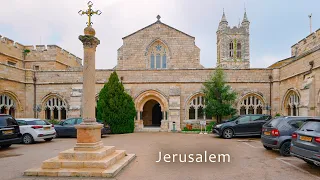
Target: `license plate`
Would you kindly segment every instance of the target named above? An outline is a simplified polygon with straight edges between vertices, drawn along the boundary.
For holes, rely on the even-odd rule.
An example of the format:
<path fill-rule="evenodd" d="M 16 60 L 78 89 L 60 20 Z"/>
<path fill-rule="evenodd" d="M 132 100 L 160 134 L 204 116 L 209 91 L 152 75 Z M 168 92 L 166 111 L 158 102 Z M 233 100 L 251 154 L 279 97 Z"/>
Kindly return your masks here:
<path fill-rule="evenodd" d="M 300 136 L 300 140 L 305 141 L 311 142 L 312 141 L 312 137 L 302 136 Z"/>
<path fill-rule="evenodd" d="M 264 132 L 264 135 L 268 135 L 268 136 L 272 134 L 269 132 Z"/>
<path fill-rule="evenodd" d="M 4 131 L 1 132 L 5 135 L 12 134 L 13 134 L 13 130 L 6 130 Z"/>
<path fill-rule="evenodd" d="M 50 130 L 50 127 L 44 127 L 44 130 Z"/>

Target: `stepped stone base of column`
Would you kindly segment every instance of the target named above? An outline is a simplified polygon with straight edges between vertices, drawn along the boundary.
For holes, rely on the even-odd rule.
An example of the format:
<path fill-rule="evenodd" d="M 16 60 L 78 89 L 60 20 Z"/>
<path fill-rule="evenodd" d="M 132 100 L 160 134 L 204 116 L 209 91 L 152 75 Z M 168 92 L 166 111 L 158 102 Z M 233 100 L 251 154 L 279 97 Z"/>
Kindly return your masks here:
<path fill-rule="evenodd" d="M 135 154 L 127 154 L 125 150 L 116 150 L 114 146 L 103 146 L 101 139 L 101 129 L 102 125 L 94 123 L 95 124 L 81 124 L 76 126 L 77 130 L 77 143 L 75 147 L 64 151 L 60 152 L 58 156 L 47 160 L 43 162 L 41 168 L 35 168 L 24 171 L 24 175 L 29 176 L 64 176 L 71 177 L 69 176 L 82 177 L 80 176 L 89 177 L 113 177 L 131 161 L 135 158 Z"/>
<path fill-rule="evenodd" d="M 72 149 L 67 150 L 59 153 L 59 156 L 49 159 L 43 162 L 41 168 L 35 168 L 24 171 L 24 175 L 29 176 L 61 176 L 72 177 L 70 176 L 79 177 L 113 177 L 131 161 L 135 158 L 135 154 L 128 154 L 123 150 L 115 150 L 115 146 L 105 146 L 97 150 L 91 151 L 93 150 L 85 151 L 79 151 Z"/>

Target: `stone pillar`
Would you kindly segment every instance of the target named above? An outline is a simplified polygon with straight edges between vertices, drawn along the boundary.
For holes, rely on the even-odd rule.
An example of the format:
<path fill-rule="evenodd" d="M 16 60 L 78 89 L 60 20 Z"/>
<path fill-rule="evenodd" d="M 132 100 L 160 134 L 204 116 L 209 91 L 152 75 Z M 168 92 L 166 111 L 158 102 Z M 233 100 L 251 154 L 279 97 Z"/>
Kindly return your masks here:
<path fill-rule="evenodd" d="M 89 26 L 84 29 L 84 35 L 80 35 L 79 39 L 83 44 L 84 52 L 83 83 L 82 106 L 82 110 L 83 122 L 79 125 L 75 126 L 77 130 L 77 142 L 75 150 L 93 150 L 101 148 L 103 145 L 101 141 L 101 129 L 103 125 L 96 122 L 95 113 L 95 91 L 96 93 L 95 86 L 96 81 L 95 72 L 95 54 L 97 45 L 100 44 L 99 39 L 95 37 L 95 30 Z"/>
<path fill-rule="evenodd" d="M 312 107 L 313 101 L 312 102 L 313 98 L 311 97 L 315 97 L 314 86 L 314 75 L 312 72 L 311 74 L 305 75 L 305 77 L 302 86 L 300 90 L 300 95 L 301 95 L 300 99 L 299 114 L 301 116 L 314 116 L 314 107 Z"/>
<path fill-rule="evenodd" d="M 61 118 L 61 108 L 59 108 L 58 111 L 58 119 L 60 122 Z"/>
<path fill-rule="evenodd" d="M 271 95 L 271 105 L 270 103 L 271 108 L 272 116 L 274 116 L 277 114 L 285 115 L 286 114 L 284 106 L 281 101 L 281 97 L 284 95 L 280 93 L 280 70 L 278 69 L 273 69 L 272 72 L 272 78 Z"/>
<path fill-rule="evenodd" d="M 168 131 L 171 131 L 173 128 L 173 122 L 175 122 L 175 126 L 177 131 L 181 131 L 180 126 L 180 97 L 181 91 L 179 87 L 170 87 L 169 98 L 169 127 Z"/>
<path fill-rule="evenodd" d="M 82 101 L 83 115 L 83 122 L 85 123 L 89 123 L 96 122 L 95 115 L 95 85 L 96 81 L 95 72 L 95 54 L 97 45 L 101 42 L 97 39 L 99 38 L 94 37 L 95 33 L 94 29 L 91 27 L 86 27 L 84 31 L 85 31 L 85 35 L 83 36 L 79 36 L 80 41 L 83 43 L 84 51 L 83 84 L 83 97 Z"/>

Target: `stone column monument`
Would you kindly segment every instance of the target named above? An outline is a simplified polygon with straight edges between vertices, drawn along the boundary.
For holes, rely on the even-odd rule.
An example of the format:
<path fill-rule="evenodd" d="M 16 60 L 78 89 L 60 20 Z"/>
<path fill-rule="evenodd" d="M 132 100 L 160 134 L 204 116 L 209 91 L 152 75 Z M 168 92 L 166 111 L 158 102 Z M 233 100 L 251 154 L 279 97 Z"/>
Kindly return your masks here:
<path fill-rule="evenodd" d="M 79 36 L 80 41 L 83 43 L 84 51 L 83 83 L 83 98 L 82 102 L 83 114 L 83 122 L 79 125 L 76 126 L 77 132 L 77 142 L 74 148 L 60 152 L 58 156 L 47 160 L 43 162 L 41 167 L 25 170 L 24 175 L 31 176 L 72 176 L 79 177 L 83 176 L 98 177 L 113 177 L 132 160 L 133 160 L 136 154 L 128 154 L 123 150 L 116 150 L 114 146 L 104 146 L 101 140 L 101 129 L 103 125 L 96 122 L 95 115 L 95 54 L 96 48 L 100 41 L 95 36 L 95 31 L 91 25 L 91 16 L 94 14 L 101 14 L 101 11 L 93 11 L 91 8 L 93 4 L 89 1 L 88 5 L 89 9 L 84 12 L 79 10 L 79 14 L 84 14 L 88 15 L 89 19 L 87 26 L 84 30 L 84 35 Z"/>
<path fill-rule="evenodd" d="M 95 114 L 95 92 L 96 94 L 95 87 L 95 54 L 97 45 L 100 44 L 99 39 L 95 37 L 95 30 L 89 24 L 84 30 L 84 35 L 80 35 L 79 39 L 83 44 L 84 51 L 83 74 L 83 98 L 82 96 L 83 122 L 79 125 L 75 126 L 77 130 L 77 143 L 75 149 L 94 149 L 101 148 L 103 145 L 101 141 L 101 129 L 104 125 L 96 123 Z"/>

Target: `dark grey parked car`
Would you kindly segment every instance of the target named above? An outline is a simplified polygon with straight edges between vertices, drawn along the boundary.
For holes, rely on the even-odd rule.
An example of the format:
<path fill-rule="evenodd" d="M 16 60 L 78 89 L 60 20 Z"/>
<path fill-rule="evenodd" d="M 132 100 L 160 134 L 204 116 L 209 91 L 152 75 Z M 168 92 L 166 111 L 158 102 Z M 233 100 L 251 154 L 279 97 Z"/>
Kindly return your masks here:
<path fill-rule="evenodd" d="M 292 155 L 304 160 L 308 163 L 313 164 L 320 166 L 320 119 L 313 119 L 311 120 L 307 120 L 303 125 L 302 127 L 292 134 L 292 141 L 290 150 Z"/>
<path fill-rule="evenodd" d="M 278 117 L 271 120 L 264 124 L 262 128 L 261 140 L 263 144 L 263 145 L 267 150 L 278 149 L 279 149 L 281 155 L 284 156 L 290 156 L 290 151 L 291 137 L 292 133 L 298 129 L 307 119 L 310 119 L 310 117 L 288 116 L 286 117 Z"/>
<path fill-rule="evenodd" d="M 63 121 L 61 121 L 59 125 L 55 125 L 54 127 L 56 131 L 56 137 L 77 137 L 77 131 L 75 127 L 74 126 L 81 123 L 82 122 L 82 118 L 70 118 Z M 106 124 L 105 123 L 103 127 L 101 130 L 101 135 L 103 135 L 110 134 L 111 132 L 110 126 Z M 97 122 L 103 124 L 103 122 L 99 120 L 97 120 Z"/>
<path fill-rule="evenodd" d="M 261 130 L 264 123 L 265 124 L 268 120 L 272 119 L 270 115 L 260 114 L 249 114 L 247 115 L 242 115 L 231 119 L 226 121 L 223 123 L 216 125 L 212 128 L 212 132 L 219 135 L 221 137 L 226 138 L 224 139 L 229 139 L 235 136 L 256 136 L 261 134 Z"/>

